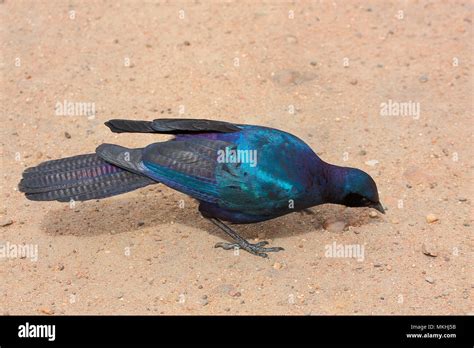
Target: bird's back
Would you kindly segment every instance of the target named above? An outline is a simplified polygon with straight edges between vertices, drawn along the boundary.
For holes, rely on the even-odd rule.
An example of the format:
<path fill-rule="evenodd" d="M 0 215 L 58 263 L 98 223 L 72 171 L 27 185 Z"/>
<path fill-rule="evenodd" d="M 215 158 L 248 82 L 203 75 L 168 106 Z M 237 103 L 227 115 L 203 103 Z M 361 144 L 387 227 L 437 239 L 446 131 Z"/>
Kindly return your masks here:
<path fill-rule="evenodd" d="M 229 133 L 205 133 L 177 135 L 176 140 L 169 142 L 169 147 L 176 149 L 178 145 L 174 142 L 183 142 L 181 146 L 185 146 L 189 163 L 184 163 L 183 156 L 174 155 L 173 159 L 179 158 L 180 163 L 170 165 L 171 161 L 166 164 L 154 158 L 162 145 L 158 143 L 155 149 L 151 146 L 145 152 L 144 161 L 147 168 L 152 170 L 149 174 L 164 183 L 201 201 L 212 203 L 223 209 L 253 215 L 277 216 L 311 205 L 320 198 L 317 187 L 315 191 L 315 178 L 324 164 L 304 142 L 289 133 L 270 128 L 255 126 L 239 126 L 241 131 Z"/>

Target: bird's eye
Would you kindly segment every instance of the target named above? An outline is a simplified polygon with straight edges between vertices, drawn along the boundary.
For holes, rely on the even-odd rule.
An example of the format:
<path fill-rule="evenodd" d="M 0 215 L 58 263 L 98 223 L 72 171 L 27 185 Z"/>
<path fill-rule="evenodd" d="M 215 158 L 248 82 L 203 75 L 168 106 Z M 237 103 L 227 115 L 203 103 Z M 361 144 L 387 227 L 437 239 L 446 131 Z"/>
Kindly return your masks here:
<path fill-rule="evenodd" d="M 346 196 L 344 200 L 344 204 L 347 206 L 354 207 L 363 207 L 371 205 L 371 201 L 364 197 L 358 194 L 355 193 L 351 193 Z"/>
<path fill-rule="evenodd" d="M 360 201 L 360 203 L 364 206 L 366 206 L 370 204 L 371 203 L 367 198 L 363 197 L 362 197 Z"/>

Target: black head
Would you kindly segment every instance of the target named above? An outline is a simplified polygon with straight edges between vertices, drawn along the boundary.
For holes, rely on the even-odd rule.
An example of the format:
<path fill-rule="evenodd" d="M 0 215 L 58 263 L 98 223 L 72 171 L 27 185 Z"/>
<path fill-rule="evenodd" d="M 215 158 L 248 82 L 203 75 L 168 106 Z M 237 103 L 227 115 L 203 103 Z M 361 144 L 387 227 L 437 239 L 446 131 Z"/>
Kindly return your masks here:
<path fill-rule="evenodd" d="M 344 182 L 343 187 L 342 200 L 340 203 L 350 207 L 371 207 L 383 213 L 386 213 L 379 199 L 377 187 L 373 179 L 366 173 L 361 170 L 354 168 L 346 168 L 347 170 L 344 176 Z"/>

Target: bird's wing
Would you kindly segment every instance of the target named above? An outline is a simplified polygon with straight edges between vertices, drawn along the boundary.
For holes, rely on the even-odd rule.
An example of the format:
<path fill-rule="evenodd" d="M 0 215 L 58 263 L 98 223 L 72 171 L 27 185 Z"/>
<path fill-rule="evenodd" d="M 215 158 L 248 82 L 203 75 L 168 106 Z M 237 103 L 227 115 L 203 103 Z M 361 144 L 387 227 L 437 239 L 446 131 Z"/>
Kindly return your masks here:
<path fill-rule="evenodd" d="M 146 175 L 160 181 L 170 187 L 187 194 L 197 199 L 209 202 L 217 202 L 219 198 L 219 185 L 217 181 L 216 174 L 220 163 L 218 161 L 218 152 L 228 147 L 235 147 L 232 143 L 219 140 L 214 140 L 197 137 L 186 140 L 176 140 L 165 142 L 152 144 L 146 147 L 143 153 L 142 162 L 144 166 Z"/>
<path fill-rule="evenodd" d="M 215 203 L 224 208 L 238 211 L 243 210 L 258 213 L 270 213 L 288 206 L 288 199 L 294 191 L 296 187 L 275 178 L 268 178 L 269 173 L 262 173 L 259 167 L 251 167 L 249 163 L 233 163 L 219 160 L 219 153 L 237 149 L 236 144 L 225 141 L 198 137 L 152 144 L 145 148 L 142 154 L 143 173 L 153 179 L 161 182 L 172 188 L 203 201 Z"/>
<path fill-rule="evenodd" d="M 151 144 L 143 149 L 128 149 L 117 145 L 103 144 L 97 148 L 96 153 L 106 161 L 129 171 L 146 176 L 197 199 L 215 203 L 218 199 L 218 187 L 216 179 L 216 169 L 220 163 L 217 161 L 218 151 L 235 145 L 224 141 L 196 137 L 188 140 L 173 140 L 165 142 Z"/>
<path fill-rule="evenodd" d="M 200 133 L 206 133 L 211 132 L 224 133 L 237 132 L 241 130 L 237 125 L 228 122 L 199 119 L 157 119 L 153 121 L 142 121 L 130 120 L 114 119 L 105 123 L 111 130 L 112 132 L 119 133 L 127 132 L 138 133 L 152 133 L 175 134 Z"/>

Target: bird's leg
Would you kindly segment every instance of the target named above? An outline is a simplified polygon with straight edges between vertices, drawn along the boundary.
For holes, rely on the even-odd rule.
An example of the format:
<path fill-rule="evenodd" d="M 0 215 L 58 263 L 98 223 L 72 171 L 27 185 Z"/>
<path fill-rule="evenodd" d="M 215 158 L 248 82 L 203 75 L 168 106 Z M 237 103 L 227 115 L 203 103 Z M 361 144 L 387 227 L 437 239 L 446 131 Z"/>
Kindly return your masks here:
<path fill-rule="evenodd" d="M 281 247 L 273 247 L 265 248 L 264 246 L 268 244 L 268 241 L 263 241 L 253 244 L 249 242 L 242 237 L 235 231 L 233 230 L 217 218 L 209 218 L 209 220 L 217 226 L 233 239 L 235 243 L 218 242 L 215 246 L 216 248 L 220 247 L 226 250 L 240 248 L 245 250 L 252 254 L 263 257 L 268 257 L 267 252 L 276 252 L 284 249 Z"/>

